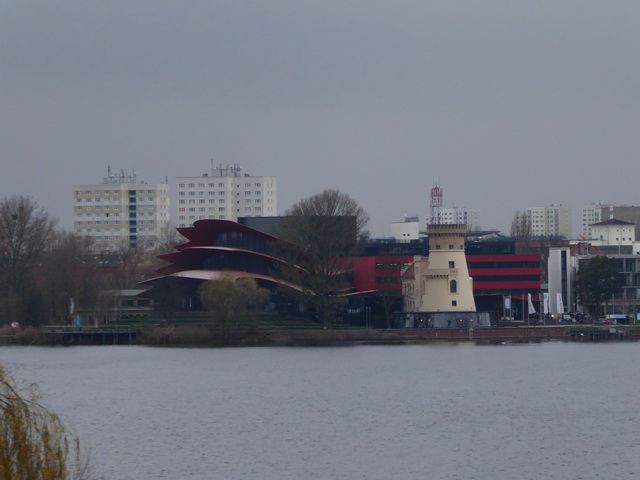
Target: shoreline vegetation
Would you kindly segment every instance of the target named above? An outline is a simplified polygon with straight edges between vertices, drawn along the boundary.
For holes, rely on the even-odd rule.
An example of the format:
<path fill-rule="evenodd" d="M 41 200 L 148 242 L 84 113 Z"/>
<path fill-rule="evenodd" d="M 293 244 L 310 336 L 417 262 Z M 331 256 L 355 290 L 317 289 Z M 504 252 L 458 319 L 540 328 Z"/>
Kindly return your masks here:
<path fill-rule="evenodd" d="M 576 341 L 583 342 L 606 341 L 640 341 L 640 325 L 601 326 L 584 324 L 533 326 L 524 324 L 499 327 L 461 328 L 433 328 L 401 329 L 367 328 L 337 323 L 334 328 L 325 329 L 310 321 L 296 321 L 286 326 L 282 321 L 267 322 L 253 319 L 229 332 L 224 332 L 208 324 L 175 324 L 125 323 L 95 327 L 51 326 L 38 328 L 14 329 L 0 328 L 0 345 L 138 345 L 162 347 L 237 347 L 266 346 L 283 347 L 373 345 L 410 345 L 443 342 L 472 342 L 478 344 L 497 344 L 534 343 L 546 341 Z"/>
<path fill-rule="evenodd" d="M 88 457 L 81 451 L 79 438 L 68 427 L 61 418 L 41 403 L 42 396 L 34 384 L 23 385 L 15 381 L 4 367 L 0 364 L 0 478 L 16 480 L 90 480 L 96 478 L 91 471 Z"/>

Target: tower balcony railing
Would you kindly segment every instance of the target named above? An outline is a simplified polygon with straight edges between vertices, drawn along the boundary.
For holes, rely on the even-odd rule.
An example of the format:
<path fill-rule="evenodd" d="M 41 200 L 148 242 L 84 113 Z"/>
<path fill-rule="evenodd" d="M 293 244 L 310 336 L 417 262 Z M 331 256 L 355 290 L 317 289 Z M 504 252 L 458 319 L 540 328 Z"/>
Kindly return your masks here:
<path fill-rule="evenodd" d="M 429 268 L 424 274 L 426 276 L 436 277 L 437 276 L 443 276 L 454 275 L 458 274 L 458 269 L 456 268 L 449 268 L 433 269 Z"/>

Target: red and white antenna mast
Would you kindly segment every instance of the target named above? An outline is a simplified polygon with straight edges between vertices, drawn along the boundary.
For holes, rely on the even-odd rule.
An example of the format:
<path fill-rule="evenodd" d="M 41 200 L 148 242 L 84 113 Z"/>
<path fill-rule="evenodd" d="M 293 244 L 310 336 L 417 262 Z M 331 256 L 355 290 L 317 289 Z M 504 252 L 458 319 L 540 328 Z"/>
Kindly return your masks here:
<path fill-rule="evenodd" d="M 443 196 L 443 192 L 437 182 L 431 190 L 430 202 L 431 212 L 430 224 L 442 224 L 442 214 Z"/>

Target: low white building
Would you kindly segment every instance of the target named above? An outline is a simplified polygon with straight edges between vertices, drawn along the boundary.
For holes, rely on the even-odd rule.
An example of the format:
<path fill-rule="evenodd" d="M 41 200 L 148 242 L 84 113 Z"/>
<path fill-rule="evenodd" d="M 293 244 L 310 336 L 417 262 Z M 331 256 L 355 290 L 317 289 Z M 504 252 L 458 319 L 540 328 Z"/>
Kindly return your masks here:
<path fill-rule="evenodd" d="M 594 245 L 620 246 L 627 245 L 633 245 L 635 242 L 635 229 L 636 225 L 633 223 L 615 219 L 609 219 L 591 225 L 591 239 L 590 243 Z"/>
<path fill-rule="evenodd" d="M 417 240 L 420 238 L 419 229 L 419 221 L 418 217 L 408 217 L 402 222 L 391 222 L 391 234 L 394 239 L 399 242 Z"/>

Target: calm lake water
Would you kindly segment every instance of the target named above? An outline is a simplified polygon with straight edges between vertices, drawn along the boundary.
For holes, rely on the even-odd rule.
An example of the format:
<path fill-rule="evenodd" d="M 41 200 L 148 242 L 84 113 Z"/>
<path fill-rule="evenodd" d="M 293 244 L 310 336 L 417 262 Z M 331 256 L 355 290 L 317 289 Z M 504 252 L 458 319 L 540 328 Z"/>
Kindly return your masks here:
<path fill-rule="evenodd" d="M 422 346 L 367 346 L 331 348 L 170 349 L 126 346 L 53 348 L 35 347 L 0 347 L 0 362 L 10 367 L 15 378 L 39 383 L 48 404 L 76 429 L 85 447 L 90 448 L 93 467 L 107 480 L 177 479 L 640 479 L 640 379 L 640 343 L 582 344 L 553 342 L 512 346 L 436 345 Z"/>

